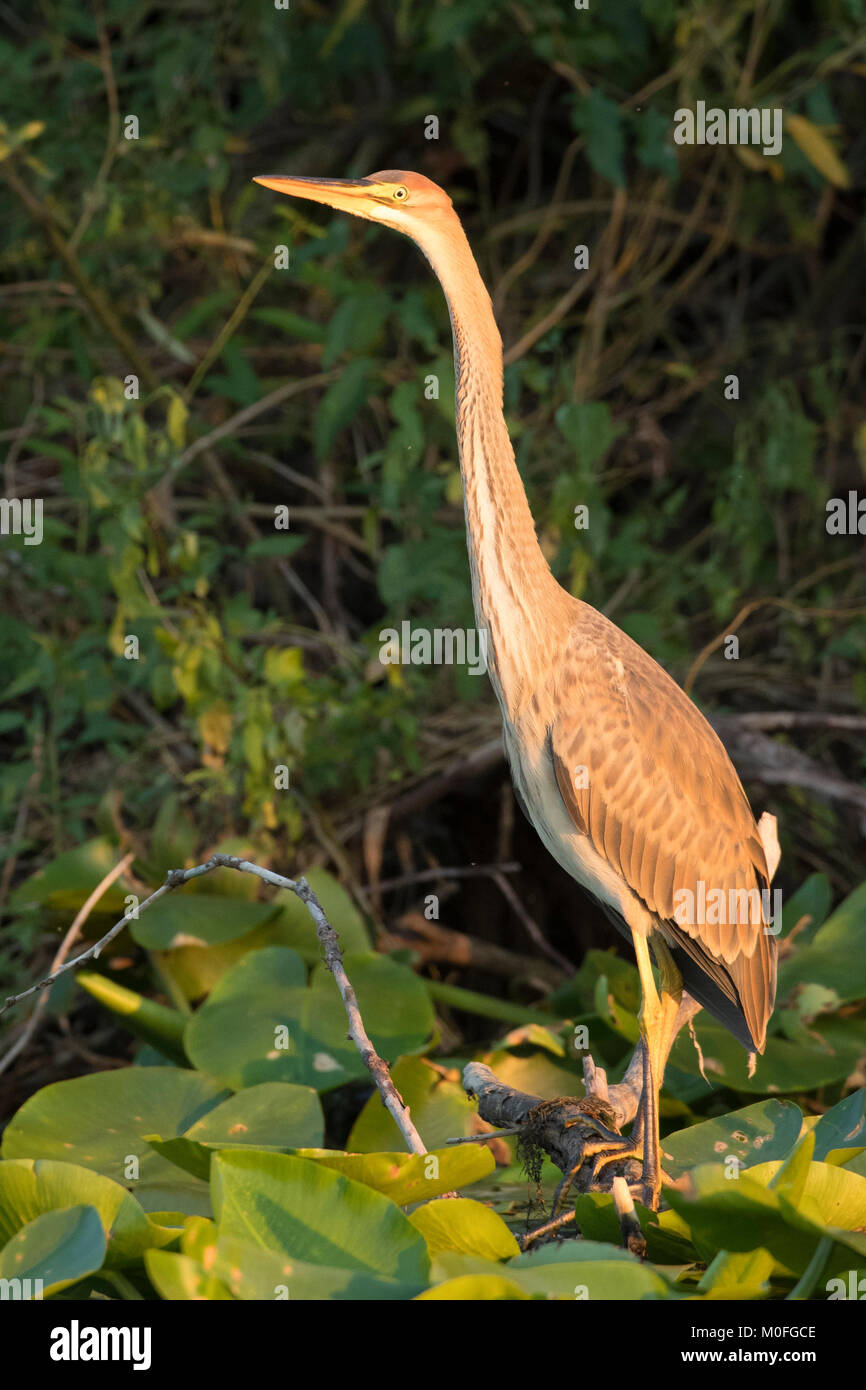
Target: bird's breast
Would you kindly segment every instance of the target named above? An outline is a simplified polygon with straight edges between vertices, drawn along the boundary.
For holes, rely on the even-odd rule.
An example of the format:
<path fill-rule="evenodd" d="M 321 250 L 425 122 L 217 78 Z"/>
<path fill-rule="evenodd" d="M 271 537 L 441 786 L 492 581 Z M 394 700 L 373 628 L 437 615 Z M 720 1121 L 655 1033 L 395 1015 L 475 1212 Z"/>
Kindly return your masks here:
<path fill-rule="evenodd" d="M 577 830 L 562 801 L 547 743 L 547 730 L 540 731 L 529 717 L 518 725 L 504 716 L 504 742 L 514 785 L 526 813 L 548 851 L 564 870 L 596 898 L 612 907 L 635 928 L 649 934 L 654 924 L 651 915 L 615 869 L 595 849 L 589 837 Z"/>

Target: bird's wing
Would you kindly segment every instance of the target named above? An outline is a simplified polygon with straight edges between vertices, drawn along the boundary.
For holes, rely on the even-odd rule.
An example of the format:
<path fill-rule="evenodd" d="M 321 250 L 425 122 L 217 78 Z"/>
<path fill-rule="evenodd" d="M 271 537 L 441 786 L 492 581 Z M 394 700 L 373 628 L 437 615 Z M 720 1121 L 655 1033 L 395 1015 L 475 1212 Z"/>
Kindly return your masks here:
<path fill-rule="evenodd" d="M 770 886 L 764 847 L 743 788 L 722 743 L 702 715 L 672 679 L 636 644 L 594 609 L 582 604 L 558 673 L 553 707 L 562 711 L 549 727 L 549 745 L 561 797 L 573 822 L 655 916 L 666 938 L 687 954 L 743 1012 L 756 1046 L 761 1047 L 775 995 L 775 939 L 766 933 L 753 891 L 751 912 L 729 910 L 730 890 L 761 890 Z M 722 890 L 724 911 L 696 912 L 693 920 L 683 920 L 681 891 L 689 890 L 698 909 L 702 882 L 705 895 Z"/>

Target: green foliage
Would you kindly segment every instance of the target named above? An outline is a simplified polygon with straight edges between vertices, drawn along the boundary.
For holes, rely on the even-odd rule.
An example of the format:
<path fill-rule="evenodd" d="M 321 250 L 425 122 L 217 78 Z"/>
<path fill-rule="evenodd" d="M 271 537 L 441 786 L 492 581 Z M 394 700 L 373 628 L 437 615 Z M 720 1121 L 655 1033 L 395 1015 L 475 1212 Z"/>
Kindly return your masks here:
<path fill-rule="evenodd" d="M 328 969 L 318 967 L 308 988 L 302 958 L 290 949 L 275 947 L 249 953 L 222 978 L 186 1028 L 186 1048 L 192 1063 L 234 1089 L 261 1082 L 281 1080 L 310 1085 L 323 1092 L 367 1073 L 354 1043 L 346 1035 L 345 1010 Z M 432 1030 L 432 1009 L 423 985 L 408 968 L 379 955 L 347 955 L 345 961 L 371 1038 L 381 1055 L 396 1056 L 421 1048 Z"/>

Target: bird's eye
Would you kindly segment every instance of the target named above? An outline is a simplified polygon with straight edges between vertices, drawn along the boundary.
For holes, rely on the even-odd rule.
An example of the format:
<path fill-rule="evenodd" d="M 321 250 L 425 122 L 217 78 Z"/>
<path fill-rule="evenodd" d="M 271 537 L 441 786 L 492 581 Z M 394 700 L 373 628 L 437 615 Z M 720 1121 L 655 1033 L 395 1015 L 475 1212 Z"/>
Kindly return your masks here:
<path fill-rule="evenodd" d="M 392 195 L 393 199 L 397 201 L 405 201 L 408 197 L 408 189 L 404 186 L 401 185 L 394 188 Z"/>

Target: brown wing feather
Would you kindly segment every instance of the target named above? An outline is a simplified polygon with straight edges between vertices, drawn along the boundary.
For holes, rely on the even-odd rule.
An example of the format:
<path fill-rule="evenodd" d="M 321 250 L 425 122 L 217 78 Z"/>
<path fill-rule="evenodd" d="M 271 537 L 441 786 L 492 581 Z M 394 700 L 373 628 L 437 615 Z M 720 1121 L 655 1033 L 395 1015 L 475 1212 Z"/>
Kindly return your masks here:
<path fill-rule="evenodd" d="M 566 711 L 550 725 L 550 747 L 562 800 L 575 824 L 655 915 L 670 944 L 678 943 L 730 997 L 735 994 L 755 1044 L 761 1051 L 775 996 L 776 940 L 765 933 L 763 920 L 749 920 L 741 910 L 734 922 L 675 919 L 676 893 L 689 889 L 697 906 L 700 882 L 708 893 L 721 889 L 727 908 L 729 889 L 760 890 L 770 885 L 764 849 L 745 792 L 720 740 L 700 712 L 669 676 L 634 642 L 596 611 L 580 603 L 578 620 L 558 671 L 553 707 Z"/>

